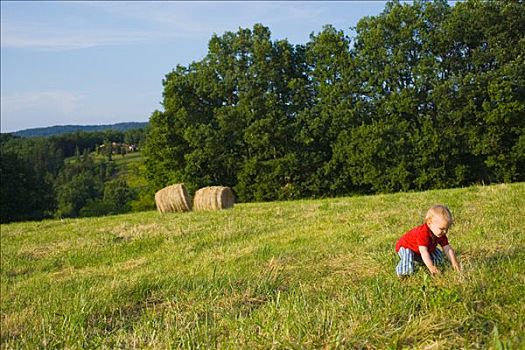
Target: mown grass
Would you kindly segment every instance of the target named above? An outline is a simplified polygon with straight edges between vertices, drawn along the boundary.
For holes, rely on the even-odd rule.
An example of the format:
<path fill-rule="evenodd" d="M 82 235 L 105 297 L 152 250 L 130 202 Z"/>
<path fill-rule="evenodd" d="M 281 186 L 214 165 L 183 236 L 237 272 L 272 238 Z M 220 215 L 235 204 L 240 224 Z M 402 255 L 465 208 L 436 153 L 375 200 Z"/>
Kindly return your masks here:
<path fill-rule="evenodd" d="M 420 348 L 435 349 L 468 348 L 525 348 L 525 232 L 525 183 L 423 192 L 331 199 L 265 203 L 240 204 L 227 211 L 159 215 L 155 211 L 99 218 L 74 219 L 10 224 L 1 226 L 1 348 L 224 348 L 267 349 Z M 394 270 L 397 260 L 393 245 L 402 233 L 421 222 L 427 208 L 434 203 L 445 203 L 452 209 L 456 223 L 448 234 L 463 267 L 462 275 L 446 267 L 441 276 L 432 279 L 422 267 L 410 279 L 398 280 Z"/>
<path fill-rule="evenodd" d="M 112 155 L 112 162 L 115 166 L 117 170 L 116 177 L 125 179 L 128 184 L 131 188 L 142 188 L 147 186 L 147 182 L 144 176 L 145 168 L 141 152 L 134 152 L 124 155 L 116 154 Z M 96 163 L 107 161 L 107 156 L 102 154 L 96 154 L 94 151 L 91 155 Z M 71 157 L 66 162 L 75 162 L 75 157 Z"/>
<path fill-rule="evenodd" d="M 120 155 L 114 155 L 113 160 L 117 166 L 118 172 L 117 176 L 125 179 L 128 185 L 132 188 L 139 189 L 149 186 L 144 175 L 145 171 L 145 167 L 142 156 L 141 152 L 128 153 L 128 154 L 124 156 Z"/>

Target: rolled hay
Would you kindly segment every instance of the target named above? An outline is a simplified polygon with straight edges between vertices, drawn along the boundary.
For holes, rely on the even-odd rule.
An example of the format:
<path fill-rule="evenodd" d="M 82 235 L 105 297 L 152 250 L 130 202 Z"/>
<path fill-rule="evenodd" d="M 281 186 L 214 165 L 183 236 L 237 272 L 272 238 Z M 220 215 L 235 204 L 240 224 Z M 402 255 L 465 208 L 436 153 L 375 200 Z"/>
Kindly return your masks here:
<path fill-rule="evenodd" d="M 235 198 L 233 192 L 230 187 L 216 186 L 211 186 L 202 188 L 196 191 L 194 198 L 193 205 L 194 210 L 216 210 L 232 208 L 235 202 Z"/>
<path fill-rule="evenodd" d="M 155 197 L 155 201 L 157 209 L 160 213 L 177 212 L 183 212 L 191 210 L 191 200 L 188 194 L 186 187 L 182 184 L 175 184 L 166 187 L 156 192 Z"/>

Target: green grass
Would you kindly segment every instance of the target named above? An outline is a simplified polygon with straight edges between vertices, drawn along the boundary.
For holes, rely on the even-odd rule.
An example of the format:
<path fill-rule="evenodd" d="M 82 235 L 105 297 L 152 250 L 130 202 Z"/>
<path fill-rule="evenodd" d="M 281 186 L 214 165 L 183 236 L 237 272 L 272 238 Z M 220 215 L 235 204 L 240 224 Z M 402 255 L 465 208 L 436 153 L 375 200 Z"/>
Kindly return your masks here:
<path fill-rule="evenodd" d="M 141 190 L 149 186 L 144 175 L 145 173 L 145 167 L 142 153 L 137 151 L 138 152 L 132 152 L 125 155 L 116 154 L 112 155 L 112 162 L 115 166 L 117 170 L 116 171 L 115 178 L 123 178 L 131 189 Z M 95 163 L 99 163 L 103 161 L 107 161 L 107 156 L 100 153 L 98 155 L 93 151 L 90 155 L 94 158 Z M 76 162 L 76 156 L 66 158 L 65 162 L 70 164 Z"/>
<path fill-rule="evenodd" d="M 142 156 L 141 152 L 132 152 L 134 153 L 129 153 L 124 156 L 120 155 L 114 155 L 113 160 L 117 166 L 118 172 L 117 176 L 125 179 L 128 185 L 132 188 L 138 189 L 147 187 L 148 184 L 144 175 L 145 171 L 145 167 Z"/>
<path fill-rule="evenodd" d="M 523 349 L 525 345 L 525 211 L 525 183 L 426 192 L 317 200 L 240 204 L 230 210 L 161 215 L 154 211 L 107 217 L 8 224 L 1 227 L 1 348 L 218 348 L 272 349 L 415 348 L 440 349 L 463 348 Z M 397 259 L 393 246 L 400 235 L 421 222 L 427 208 L 436 203 L 445 203 L 452 209 L 456 222 L 449 232 L 449 240 L 457 252 L 464 271 L 459 275 L 447 266 L 440 277 L 431 278 L 422 267 L 410 278 L 399 280 L 394 271 Z"/>

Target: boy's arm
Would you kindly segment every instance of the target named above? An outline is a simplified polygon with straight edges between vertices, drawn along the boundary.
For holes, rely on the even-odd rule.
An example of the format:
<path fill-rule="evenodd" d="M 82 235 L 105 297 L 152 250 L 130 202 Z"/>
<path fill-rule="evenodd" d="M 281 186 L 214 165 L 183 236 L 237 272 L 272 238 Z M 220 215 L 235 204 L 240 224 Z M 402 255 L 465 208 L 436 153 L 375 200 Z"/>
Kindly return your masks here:
<path fill-rule="evenodd" d="M 459 265 L 454 251 L 450 245 L 446 245 L 443 249 L 447 257 L 451 263 L 453 267 L 456 271 L 460 271 L 460 267 Z"/>
<path fill-rule="evenodd" d="M 439 273 L 439 271 L 433 263 L 427 248 L 426 246 L 419 246 L 419 251 L 421 255 L 423 261 L 431 273 L 434 274 Z"/>

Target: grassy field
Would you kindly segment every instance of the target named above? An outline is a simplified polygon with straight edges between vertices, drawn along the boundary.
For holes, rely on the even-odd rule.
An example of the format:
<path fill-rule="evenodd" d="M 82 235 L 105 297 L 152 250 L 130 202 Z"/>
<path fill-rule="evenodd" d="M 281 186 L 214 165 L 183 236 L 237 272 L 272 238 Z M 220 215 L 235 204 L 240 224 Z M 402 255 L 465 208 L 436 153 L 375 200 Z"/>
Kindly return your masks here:
<path fill-rule="evenodd" d="M 525 349 L 525 183 L 425 192 L 302 201 L 238 204 L 232 210 L 161 215 L 153 211 L 108 217 L 8 224 L 1 227 L 1 348 L 68 348 L 317 349 L 371 348 L 467 349 Z M 410 278 L 399 280 L 394 271 L 397 259 L 393 246 L 400 235 L 422 221 L 427 208 L 436 203 L 448 204 L 457 221 L 449 233 L 449 239 L 463 267 L 462 275 L 445 266 L 441 275 L 432 279 L 422 267 Z"/>
<path fill-rule="evenodd" d="M 141 152 L 133 152 L 127 154 L 124 156 L 118 154 L 112 155 L 112 161 L 115 165 L 117 169 L 116 177 L 125 179 L 128 184 L 131 188 L 139 188 L 147 186 L 147 182 L 144 176 L 145 169 L 142 154 Z M 96 163 L 103 161 L 101 160 L 107 161 L 107 156 L 93 152 L 91 155 Z M 65 161 L 73 162 L 75 161 L 75 157 L 72 157 Z"/>

